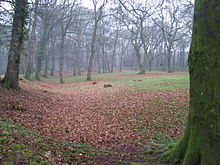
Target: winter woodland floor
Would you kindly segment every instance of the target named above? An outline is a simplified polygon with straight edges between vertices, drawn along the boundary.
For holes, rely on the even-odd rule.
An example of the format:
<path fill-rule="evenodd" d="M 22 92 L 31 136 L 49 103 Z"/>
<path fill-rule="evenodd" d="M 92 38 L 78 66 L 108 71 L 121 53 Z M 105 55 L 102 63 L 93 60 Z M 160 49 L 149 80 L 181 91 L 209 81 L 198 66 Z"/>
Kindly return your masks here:
<path fill-rule="evenodd" d="M 139 75 L 134 72 L 117 73 L 97 74 L 93 76 L 94 81 L 85 82 L 85 76 L 67 76 L 64 78 L 65 84 L 59 84 L 56 77 L 50 77 L 40 82 L 33 81 L 21 80 L 20 84 L 22 89 L 19 91 L 10 91 L 0 88 L 0 164 L 70 164 L 121 165 L 159 165 L 158 159 L 160 154 L 174 145 L 177 139 L 182 135 L 187 116 L 188 106 L 188 102 L 189 78 L 187 73 L 173 73 L 171 74 L 158 72 L 148 73 L 144 75 Z M 104 84 L 111 84 L 112 87 L 104 88 Z"/>

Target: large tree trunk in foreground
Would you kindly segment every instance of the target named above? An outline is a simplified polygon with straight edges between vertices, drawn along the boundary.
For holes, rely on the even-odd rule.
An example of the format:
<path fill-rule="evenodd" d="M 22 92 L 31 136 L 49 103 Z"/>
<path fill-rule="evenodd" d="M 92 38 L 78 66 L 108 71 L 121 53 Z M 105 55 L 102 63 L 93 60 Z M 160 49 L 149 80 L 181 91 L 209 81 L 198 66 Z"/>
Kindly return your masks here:
<path fill-rule="evenodd" d="M 220 4 L 219 0 L 195 0 L 195 10 L 194 23 L 193 36 L 189 59 L 190 81 L 190 105 L 189 116 L 187 126 L 183 137 L 175 147 L 162 156 L 162 160 L 169 162 L 180 162 L 184 165 L 220 165 L 220 45 Z"/>
<path fill-rule="evenodd" d="M 25 20 L 27 13 L 27 0 L 16 0 L 15 2 L 15 6 L 14 11 L 15 11 L 13 20 L 12 31 L 10 47 L 9 53 L 8 62 L 6 73 L 4 78 L 2 82 L 4 87 L 14 89 L 18 89 L 19 87 L 19 71 L 20 55 L 20 51 L 23 41 L 23 33 L 25 25 Z"/>

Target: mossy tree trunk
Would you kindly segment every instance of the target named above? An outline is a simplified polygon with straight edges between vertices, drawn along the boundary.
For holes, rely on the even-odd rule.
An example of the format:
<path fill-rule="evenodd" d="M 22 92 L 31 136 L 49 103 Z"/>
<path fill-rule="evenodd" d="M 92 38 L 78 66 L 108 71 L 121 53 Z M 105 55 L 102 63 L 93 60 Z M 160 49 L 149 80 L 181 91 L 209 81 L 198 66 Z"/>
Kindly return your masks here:
<path fill-rule="evenodd" d="M 188 121 L 183 137 L 175 147 L 162 156 L 162 160 L 166 162 L 180 162 L 184 165 L 220 165 L 220 0 L 195 0 L 195 7 L 194 22 L 193 35 L 189 58 L 190 84 L 190 107 Z"/>
<path fill-rule="evenodd" d="M 11 38 L 9 54 L 8 59 L 8 63 L 6 73 L 4 79 L 2 80 L 3 86 L 9 89 L 18 89 L 19 87 L 19 72 L 20 54 L 21 52 L 20 51 L 22 46 L 24 35 L 25 20 L 27 15 L 27 0 L 17 0 L 15 1 L 14 14 L 13 21 Z"/>

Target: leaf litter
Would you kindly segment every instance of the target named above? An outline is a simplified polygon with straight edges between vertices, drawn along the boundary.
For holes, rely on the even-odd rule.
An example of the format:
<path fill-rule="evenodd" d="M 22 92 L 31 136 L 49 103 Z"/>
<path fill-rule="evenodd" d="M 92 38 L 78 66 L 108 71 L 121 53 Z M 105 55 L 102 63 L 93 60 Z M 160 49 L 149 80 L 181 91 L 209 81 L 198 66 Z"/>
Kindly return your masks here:
<path fill-rule="evenodd" d="M 62 85 L 46 83 L 47 82 L 21 82 L 21 91 L 10 91 L 0 88 L 0 103 L 1 107 L 0 111 L 0 115 L 20 123 L 26 127 L 43 135 L 52 137 L 74 143 L 86 143 L 104 150 L 108 150 L 114 152 L 121 153 L 120 157 L 129 156 L 125 153 L 140 153 L 145 145 L 149 142 L 160 132 L 164 136 L 178 138 L 182 135 L 187 115 L 188 105 L 188 89 L 176 89 L 169 91 L 158 91 L 130 92 L 121 94 L 121 91 L 130 90 L 128 86 L 114 86 L 111 88 L 102 88 L 95 86 L 86 89 L 74 88 L 75 83 L 69 83 Z M 110 159 L 114 154 L 111 156 L 97 158 L 96 162 L 104 161 L 104 159 Z M 76 85 L 89 85 L 89 82 L 81 82 Z M 60 87 L 68 89 L 66 90 L 59 90 Z"/>

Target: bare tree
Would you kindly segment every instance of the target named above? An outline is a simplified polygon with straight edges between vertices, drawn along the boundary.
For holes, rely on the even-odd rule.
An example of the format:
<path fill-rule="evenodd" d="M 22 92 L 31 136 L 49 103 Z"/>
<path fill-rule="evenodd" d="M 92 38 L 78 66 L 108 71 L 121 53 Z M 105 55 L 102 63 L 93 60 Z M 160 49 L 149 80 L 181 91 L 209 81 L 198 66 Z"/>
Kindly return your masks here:
<path fill-rule="evenodd" d="M 162 30 L 163 37 L 166 49 L 166 53 L 163 53 L 166 55 L 167 59 L 167 71 L 169 72 L 173 72 L 171 63 L 173 50 L 174 50 L 174 43 L 179 40 L 186 35 L 189 31 L 189 29 L 185 28 L 184 20 L 185 12 L 185 6 L 181 3 L 183 2 L 175 1 L 167 1 L 167 2 L 163 4 L 162 8 L 158 14 L 159 18 L 153 19 L 153 20 L 158 27 Z"/>
<path fill-rule="evenodd" d="M 38 19 L 36 18 L 38 17 L 37 14 L 38 10 L 39 0 L 36 0 L 34 6 L 34 13 L 32 25 L 31 30 L 30 38 L 28 42 L 28 58 L 26 71 L 25 76 L 26 79 L 30 79 L 30 76 L 32 72 L 33 68 L 33 57 L 35 57 L 36 49 L 36 28 Z"/>
<path fill-rule="evenodd" d="M 19 87 L 19 69 L 20 57 L 21 49 L 23 41 L 24 36 L 25 20 L 28 12 L 27 7 L 27 0 L 17 0 L 15 1 L 14 14 L 13 21 L 11 38 L 10 47 L 9 53 L 8 62 L 6 73 L 4 78 L 2 81 L 4 87 L 14 89 L 18 89 Z"/>
<path fill-rule="evenodd" d="M 93 60 L 95 56 L 95 49 L 97 33 L 98 26 L 100 21 L 103 17 L 103 11 L 105 6 L 107 2 L 107 0 L 103 0 L 103 1 L 99 8 L 98 6 L 98 2 L 101 2 L 97 0 L 92 0 L 94 9 L 93 8 L 94 12 L 94 21 L 92 37 L 91 46 L 91 50 L 90 54 L 91 52 L 89 59 L 87 75 L 87 81 L 90 81 L 91 79 L 92 68 Z"/>
<path fill-rule="evenodd" d="M 56 18 L 60 11 L 59 9 L 58 11 L 57 0 L 53 1 L 46 0 L 45 4 L 41 4 L 41 8 L 38 10 L 40 10 L 39 15 L 41 17 L 42 25 L 42 30 L 40 40 L 38 46 L 37 52 L 37 56 L 35 78 L 36 80 L 40 80 L 40 74 L 42 66 L 42 62 L 43 60 L 47 61 L 48 60 L 47 53 L 48 46 L 49 44 L 50 34 L 52 30 L 55 26 L 56 25 L 58 20 Z M 45 73 L 46 71 L 47 73 L 47 68 L 46 69 Z M 49 66 L 44 66 L 47 67 L 48 67 Z M 45 76 L 47 76 L 46 74 Z"/>
<path fill-rule="evenodd" d="M 64 0 L 62 5 L 63 9 L 62 14 L 61 12 L 60 20 L 62 20 L 61 25 L 60 23 L 61 37 L 60 53 L 59 68 L 60 68 L 59 71 L 59 75 L 60 83 L 64 83 L 63 76 L 64 57 L 64 45 L 67 32 L 67 31 L 71 24 L 73 17 L 73 8 L 75 4 L 75 0 L 71 5 L 67 0 Z"/>

